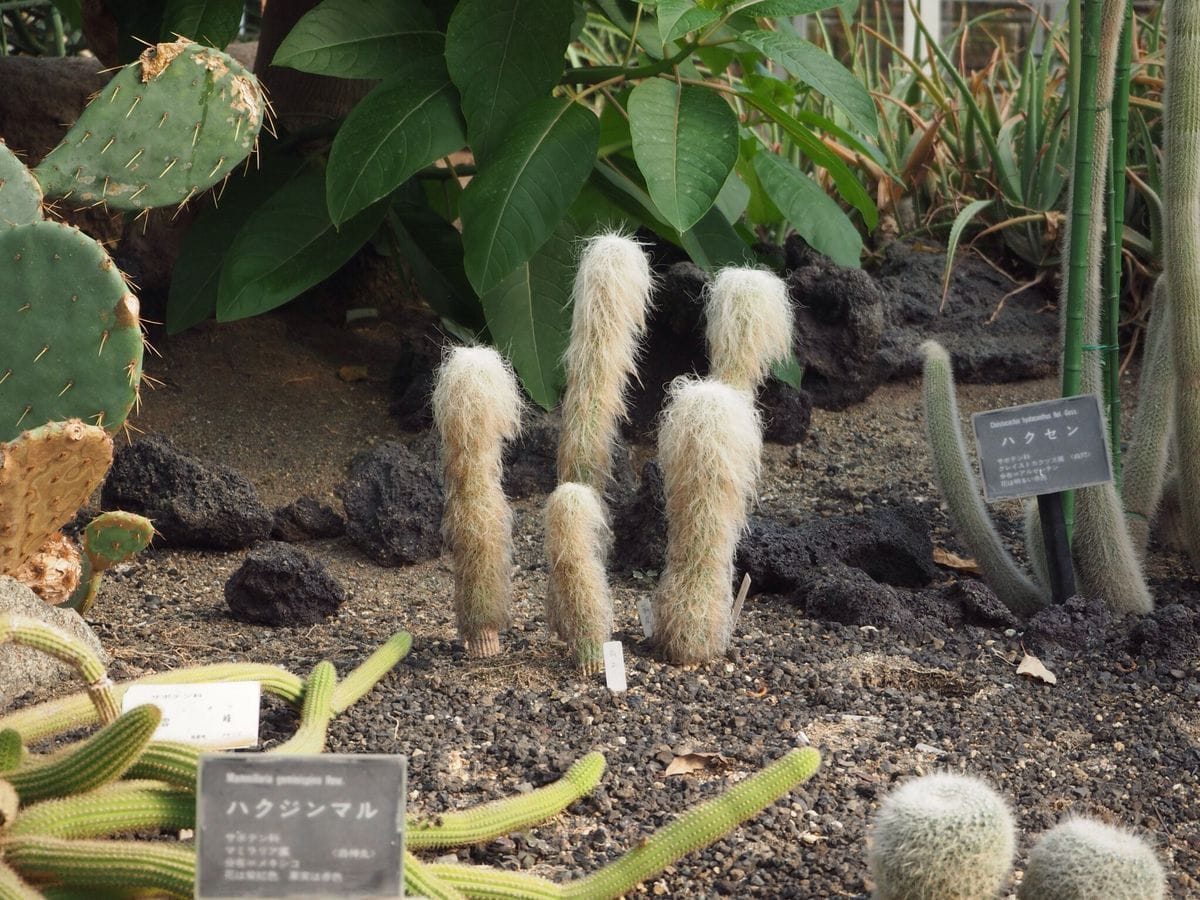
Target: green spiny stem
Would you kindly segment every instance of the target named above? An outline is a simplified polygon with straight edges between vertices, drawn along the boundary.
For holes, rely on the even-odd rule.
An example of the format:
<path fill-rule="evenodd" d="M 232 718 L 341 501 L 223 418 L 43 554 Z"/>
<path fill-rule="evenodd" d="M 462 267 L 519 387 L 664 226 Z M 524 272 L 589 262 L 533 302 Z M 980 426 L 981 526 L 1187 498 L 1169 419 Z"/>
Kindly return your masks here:
<path fill-rule="evenodd" d="M 426 867 L 428 872 L 452 886 L 467 897 L 488 900 L 558 900 L 567 896 L 563 886 L 534 876 L 487 867 L 456 864 L 431 864 Z"/>
<path fill-rule="evenodd" d="M 332 700 L 337 680 L 336 671 L 330 661 L 322 661 L 315 666 L 307 679 L 299 727 L 291 738 L 268 752 L 279 754 L 312 754 L 324 752 L 328 727 L 333 715 Z"/>
<path fill-rule="evenodd" d="M 19 767 L 27 757 L 27 751 L 19 733 L 13 729 L 5 729 L 0 732 L 0 773 L 8 772 Z"/>
<path fill-rule="evenodd" d="M 36 883 L 53 883 L 67 887 L 108 888 L 143 888 L 161 891 L 176 897 L 189 898 L 193 895 L 195 875 L 195 853 L 193 848 L 143 842 L 102 840 L 76 841 L 54 838 L 25 836 L 5 839 L 3 851 L 4 860 L 26 879 Z"/>
<path fill-rule="evenodd" d="M 148 675 L 114 686 L 118 704 L 128 684 L 202 683 L 224 681 L 259 681 L 264 691 L 275 695 L 294 705 L 298 704 L 303 694 L 303 679 L 277 666 L 252 663 L 222 663 Z M 98 720 L 87 694 L 79 693 L 41 704 L 0 717 L 0 729 L 10 728 L 16 730 L 26 742 L 30 743 L 83 726 L 93 724 Z"/>
<path fill-rule="evenodd" d="M 7 147 L 0 138 L 0 225 L 27 224 L 41 219 L 42 193 L 40 187 L 27 168 Z"/>
<path fill-rule="evenodd" d="M 170 742 L 156 742 L 148 744 L 143 752 L 126 773 L 128 778 L 158 780 L 194 790 L 197 777 L 200 750 L 192 745 Z"/>
<path fill-rule="evenodd" d="M 544 821 L 560 813 L 576 800 L 593 792 L 607 766 L 603 754 L 594 751 L 574 763 L 563 777 L 554 783 L 521 796 L 500 800 L 463 811 L 444 813 L 431 820 L 409 822 L 406 833 L 407 846 L 416 849 L 432 849 L 481 843 Z"/>
<path fill-rule="evenodd" d="M 820 765 L 821 756 L 813 747 L 793 750 L 724 793 L 693 808 L 668 825 L 661 828 L 624 856 L 580 881 L 564 886 L 563 893 L 567 897 L 591 900 L 598 898 L 615 898 L 631 890 L 635 885 L 672 864 L 686 854 L 712 843 L 813 776 Z"/>
<path fill-rule="evenodd" d="M 159 708 L 152 706 L 140 706 L 124 714 L 98 732 L 69 754 L 46 761 L 30 764 L 6 774 L 6 778 L 18 792 L 24 805 L 39 800 L 87 791 L 122 776 L 145 749 L 161 719 Z"/>
<path fill-rule="evenodd" d="M 155 894 L 142 890 L 113 888 L 106 890 L 85 887 L 79 888 L 70 888 L 58 886 L 42 886 L 39 896 L 42 900 L 150 900 Z"/>
<path fill-rule="evenodd" d="M 961 540 L 976 559 L 986 581 L 1005 605 L 1021 616 L 1031 615 L 1049 603 L 1046 594 L 1029 579 L 1008 553 L 994 527 L 981 497 L 962 434 L 949 356 L 942 346 L 927 341 L 920 349 L 925 358 L 923 383 L 925 424 L 935 478 Z"/>
<path fill-rule="evenodd" d="M 194 827 L 196 798 L 193 791 L 156 781 L 120 781 L 77 795 L 37 803 L 25 808 L 18 819 L 5 833 L 6 837 L 24 835 L 75 839 L 104 837 L 126 832 L 145 829 L 176 831 Z"/>
<path fill-rule="evenodd" d="M 431 872 L 429 867 L 410 852 L 405 851 L 404 874 L 406 892 L 410 895 L 429 898 L 429 900 L 465 900 L 465 895 L 451 884 Z"/>
<path fill-rule="evenodd" d="M 66 633 L 31 618 L 10 615 L 0 618 L 0 643 L 9 642 L 41 651 L 75 668 L 87 685 L 87 695 L 102 723 L 110 723 L 118 717 L 120 708 L 115 689 L 103 664 L 87 646 Z M 14 727 L 5 721 L 0 721 L 0 727 Z"/>
<path fill-rule="evenodd" d="M 78 611 L 84 616 L 94 604 L 105 570 L 129 558 L 148 546 L 154 535 L 153 526 L 149 519 L 136 514 L 119 511 L 108 511 L 94 518 L 85 528 L 82 541 L 83 551 L 81 562 L 81 583 L 62 606 Z"/>
<path fill-rule="evenodd" d="M 1164 271 L 1172 314 L 1172 343 L 1176 379 L 1175 422 L 1179 467 L 1179 498 L 1193 566 L 1200 560 L 1200 65 L 1200 7 L 1192 0 L 1170 0 L 1165 4 L 1166 30 L 1166 83 L 1163 119 L 1164 152 L 1163 243 Z"/>
<path fill-rule="evenodd" d="M 0 858 L 0 900 L 42 900 L 43 895 L 37 890 L 29 885 L 10 867 Z"/>
<path fill-rule="evenodd" d="M 412 635 L 405 630 L 393 635 L 357 667 L 340 680 L 334 688 L 331 704 L 333 714 L 340 714 L 368 693 L 396 665 L 409 654 L 412 644 Z"/>

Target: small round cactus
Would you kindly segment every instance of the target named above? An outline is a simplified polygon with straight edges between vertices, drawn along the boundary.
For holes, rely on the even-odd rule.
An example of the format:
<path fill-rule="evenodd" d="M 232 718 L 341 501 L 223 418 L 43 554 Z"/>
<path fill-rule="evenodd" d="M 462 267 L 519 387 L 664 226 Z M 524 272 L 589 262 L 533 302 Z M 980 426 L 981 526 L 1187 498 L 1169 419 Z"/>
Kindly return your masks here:
<path fill-rule="evenodd" d="M 875 884 L 874 900 L 990 900 L 998 895 L 1011 869 L 1015 838 L 1013 818 L 1005 802 L 987 783 L 975 777 L 951 773 L 937 773 L 908 781 L 885 799 L 874 822 L 868 856 L 869 872 Z"/>
<path fill-rule="evenodd" d="M 1165 874 L 1153 850 L 1146 842 L 1131 832 L 1088 818 L 1078 817 L 1066 820 L 1043 835 L 1032 850 L 1018 894 L 1019 900 L 1090 900 L 1097 897 L 1106 900 L 1162 900 L 1166 895 Z"/>

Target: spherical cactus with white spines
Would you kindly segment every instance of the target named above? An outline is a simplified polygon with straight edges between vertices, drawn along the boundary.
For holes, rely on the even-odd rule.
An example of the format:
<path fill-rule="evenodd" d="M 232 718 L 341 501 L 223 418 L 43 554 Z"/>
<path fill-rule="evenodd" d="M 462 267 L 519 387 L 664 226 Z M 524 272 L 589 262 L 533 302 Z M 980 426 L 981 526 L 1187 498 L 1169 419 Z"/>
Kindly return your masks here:
<path fill-rule="evenodd" d="M 1018 894 L 1019 900 L 1151 900 L 1162 900 L 1166 895 L 1166 881 L 1164 871 L 1153 850 L 1145 841 L 1131 832 L 1085 817 L 1069 818 L 1044 834 L 1032 849 Z"/>

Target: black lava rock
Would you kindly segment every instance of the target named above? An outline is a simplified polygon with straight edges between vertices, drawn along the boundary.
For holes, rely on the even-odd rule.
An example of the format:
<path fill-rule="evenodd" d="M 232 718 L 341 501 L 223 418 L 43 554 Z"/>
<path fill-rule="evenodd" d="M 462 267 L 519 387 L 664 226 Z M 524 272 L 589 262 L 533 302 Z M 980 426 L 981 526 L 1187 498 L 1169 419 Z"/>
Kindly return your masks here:
<path fill-rule="evenodd" d="M 336 614 L 345 599 L 344 589 L 327 571 L 322 563 L 306 551 L 278 541 L 267 541 L 251 551 L 240 568 L 227 580 L 224 591 L 226 601 L 234 617 L 245 622 L 275 626 L 305 626 L 322 623 L 327 617 Z"/>
<path fill-rule="evenodd" d="M 439 556 L 441 552 L 440 526 L 444 495 L 431 467 L 400 442 L 387 442 L 357 455 L 351 463 L 347 479 L 336 489 L 346 511 L 348 537 L 363 553 L 380 565 L 389 566 L 409 565 Z"/>
<path fill-rule="evenodd" d="M 981 581 L 970 579 L 955 580 L 941 590 L 942 595 L 949 605 L 961 612 L 962 620 L 965 624 L 985 626 L 1015 627 L 1020 624 L 1019 618 L 1000 601 L 991 588 Z"/>
<path fill-rule="evenodd" d="M 762 410 L 764 426 L 764 439 L 769 442 L 788 445 L 800 443 L 807 436 L 811 422 L 813 404 L 812 397 L 805 390 L 798 390 L 773 378 L 764 385 L 759 394 L 758 401 Z"/>
<path fill-rule="evenodd" d="M 290 503 L 275 510 L 271 537 L 276 540 L 294 543 L 313 539 L 337 537 L 345 533 L 346 525 L 344 517 L 330 505 L 321 502 L 310 496 L 301 496 Z"/>
<path fill-rule="evenodd" d="M 510 498 L 523 498 L 537 494 L 546 494 L 553 490 L 557 482 L 557 453 L 559 430 L 557 422 L 548 415 L 540 413 L 526 414 L 520 436 L 505 447 L 503 477 L 503 489 Z"/>
<path fill-rule="evenodd" d="M 1060 604 L 1053 604 L 1039 611 L 1027 621 L 1024 639 L 1027 647 L 1033 652 L 1043 652 L 1054 645 L 1070 651 L 1080 651 L 1098 648 L 1106 643 L 1114 620 L 1103 600 L 1077 595 Z"/>
<path fill-rule="evenodd" d="M 253 485 L 235 470 L 221 465 L 206 465 L 179 452 L 168 439 L 160 435 L 147 435 L 118 451 L 102 490 L 101 503 L 105 510 L 120 509 L 150 518 L 164 545 L 215 550 L 232 550 L 246 547 L 269 536 L 273 521 L 272 513 L 261 502 Z"/>
<path fill-rule="evenodd" d="M 618 572 L 645 571 L 661 571 L 664 562 L 667 537 L 664 484 L 661 470 L 655 461 L 645 463 L 638 487 L 618 509 L 614 522 L 614 544 L 609 563 Z"/>
<path fill-rule="evenodd" d="M 802 605 L 806 617 L 822 621 L 862 626 L 890 627 L 899 636 L 919 640 L 932 632 L 943 631 L 948 619 L 955 619 L 954 615 L 940 599 L 929 592 L 914 592 L 880 583 L 861 569 L 837 563 L 813 567 L 806 571 L 796 585 L 792 597 Z"/>

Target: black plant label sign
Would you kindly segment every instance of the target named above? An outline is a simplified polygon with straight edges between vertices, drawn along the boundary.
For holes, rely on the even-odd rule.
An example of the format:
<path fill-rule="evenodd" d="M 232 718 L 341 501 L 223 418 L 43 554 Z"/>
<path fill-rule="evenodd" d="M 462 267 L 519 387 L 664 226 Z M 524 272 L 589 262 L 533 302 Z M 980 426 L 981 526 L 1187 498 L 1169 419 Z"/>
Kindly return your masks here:
<path fill-rule="evenodd" d="M 325 754 L 309 756 L 230 754 L 209 754 L 201 757 L 197 794 L 197 898 L 260 898 L 313 897 L 394 898 L 403 896 L 403 834 L 406 786 L 406 757 L 394 755 Z"/>
<path fill-rule="evenodd" d="M 1089 394 L 976 413 L 972 418 L 987 501 L 1049 494 L 1105 483 L 1112 480 L 1112 469 L 1105 431 L 1105 422 L 1097 395 Z"/>

